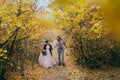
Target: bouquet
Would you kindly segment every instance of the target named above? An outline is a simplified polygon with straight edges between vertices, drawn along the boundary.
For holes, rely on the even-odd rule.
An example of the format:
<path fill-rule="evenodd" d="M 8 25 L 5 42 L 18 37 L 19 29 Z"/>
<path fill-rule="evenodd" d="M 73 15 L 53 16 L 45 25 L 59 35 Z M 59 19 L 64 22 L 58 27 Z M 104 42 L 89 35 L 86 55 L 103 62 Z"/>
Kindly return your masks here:
<path fill-rule="evenodd" d="M 46 51 L 47 50 L 42 50 L 43 57 L 44 56 L 47 54 Z"/>

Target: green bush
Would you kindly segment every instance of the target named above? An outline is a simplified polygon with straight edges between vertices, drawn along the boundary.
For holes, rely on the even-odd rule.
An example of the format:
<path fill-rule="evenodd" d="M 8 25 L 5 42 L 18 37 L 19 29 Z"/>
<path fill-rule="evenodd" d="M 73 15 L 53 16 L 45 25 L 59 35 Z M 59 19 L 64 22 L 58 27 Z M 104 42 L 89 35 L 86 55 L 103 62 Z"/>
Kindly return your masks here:
<path fill-rule="evenodd" d="M 120 66 L 120 44 L 117 40 L 116 42 L 112 37 L 109 36 L 111 35 L 105 34 L 106 35 L 101 35 L 101 37 L 97 38 L 91 39 L 87 37 L 85 38 L 86 37 L 82 37 L 82 34 L 78 36 L 75 35 L 79 33 L 77 32 L 73 34 L 73 39 L 72 37 L 74 44 L 72 44 L 74 52 L 74 57 L 75 55 L 77 64 L 81 64 L 82 66 L 87 67 L 91 69 L 100 68 L 104 67 L 105 65 Z"/>
<path fill-rule="evenodd" d="M 90 68 L 90 69 L 101 68 L 106 65 L 119 66 L 120 66 L 120 44 L 112 38 L 113 37 L 109 34 L 108 33 L 102 34 L 98 37 L 97 38 L 96 34 L 94 34 L 91 36 L 90 36 L 91 32 L 89 31 L 90 33 L 88 34 L 83 34 L 87 32 L 88 31 L 83 31 L 82 29 L 80 30 L 74 31 L 73 35 L 72 33 L 72 38 L 73 44 L 70 44 L 73 46 L 74 54 L 75 58 L 76 56 L 76 60 L 77 64 L 81 64 L 82 66 Z M 99 34 L 98 32 L 97 36 Z"/>
<path fill-rule="evenodd" d="M 77 58 L 77 62 L 83 65 L 84 66 L 91 68 L 100 68 L 105 64 L 109 62 L 110 56 L 109 51 L 111 50 L 108 48 L 109 47 L 105 45 L 107 44 L 104 45 L 99 42 L 96 40 L 84 40 L 85 43 L 86 41 L 86 45 L 81 46 L 84 47 L 80 49 L 80 52 L 77 56 L 80 56 Z M 83 49 L 83 53 L 80 53 L 82 52 L 81 49 Z M 78 43 L 79 47 L 80 47 L 80 46 Z M 75 48 L 74 50 L 76 50 Z"/>
<path fill-rule="evenodd" d="M 110 61 L 110 65 L 120 67 L 120 43 L 117 42 L 115 46 L 111 49 L 111 56 Z"/>
<path fill-rule="evenodd" d="M 7 52 L 8 51 L 0 48 L 0 80 L 5 80 L 5 76 L 4 78 L 6 67 L 7 61 L 8 59 L 6 54 Z"/>

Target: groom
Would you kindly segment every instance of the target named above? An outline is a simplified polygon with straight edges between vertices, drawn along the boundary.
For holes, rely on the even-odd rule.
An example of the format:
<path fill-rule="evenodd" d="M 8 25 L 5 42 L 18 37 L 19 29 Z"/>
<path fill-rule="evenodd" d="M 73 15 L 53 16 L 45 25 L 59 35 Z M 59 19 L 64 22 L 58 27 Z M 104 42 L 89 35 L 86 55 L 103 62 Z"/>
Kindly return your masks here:
<path fill-rule="evenodd" d="M 57 48 L 58 57 L 58 61 L 59 65 L 63 64 L 61 65 L 65 66 L 64 59 L 64 52 L 65 48 L 67 48 L 64 40 L 61 39 L 61 37 L 57 36 L 57 42 L 55 44 L 54 48 L 58 47 Z M 61 55 L 62 57 L 62 64 L 61 61 Z"/>

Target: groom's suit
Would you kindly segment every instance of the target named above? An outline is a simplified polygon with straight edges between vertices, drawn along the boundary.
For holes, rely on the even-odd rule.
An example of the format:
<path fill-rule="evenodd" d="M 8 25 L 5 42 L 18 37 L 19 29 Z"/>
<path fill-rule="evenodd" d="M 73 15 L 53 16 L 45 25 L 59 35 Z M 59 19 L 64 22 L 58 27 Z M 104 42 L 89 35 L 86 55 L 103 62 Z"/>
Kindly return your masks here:
<path fill-rule="evenodd" d="M 64 65 L 64 51 L 66 47 L 67 49 L 65 42 L 62 40 L 60 40 L 60 45 L 58 41 L 55 43 L 54 48 L 57 47 L 58 59 L 58 63 L 61 64 L 61 60 L 60 56 L 62 55 L 62 62 Z M 59 49 L 59 44 L 61 47 Z"/>

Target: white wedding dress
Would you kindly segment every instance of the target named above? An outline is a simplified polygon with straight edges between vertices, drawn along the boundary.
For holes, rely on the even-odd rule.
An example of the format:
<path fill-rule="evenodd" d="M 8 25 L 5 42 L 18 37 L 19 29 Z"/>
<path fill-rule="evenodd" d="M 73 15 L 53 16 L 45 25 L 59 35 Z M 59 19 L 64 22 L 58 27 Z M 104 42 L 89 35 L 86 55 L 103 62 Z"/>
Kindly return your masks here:
<path fill-rule="evenodd" d="M 40 54 L 39 59 L 38 58 L 39 63 L 42 67 L 47 68 L 51 67 L 57 63 L 55 61 L 51 55 L 51 54 L 49 50 L 50 46 L 48 44 L 46 47 L 46 52 L 47 54 L 46 55 Z"/>

